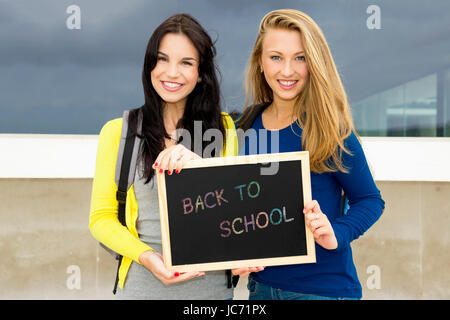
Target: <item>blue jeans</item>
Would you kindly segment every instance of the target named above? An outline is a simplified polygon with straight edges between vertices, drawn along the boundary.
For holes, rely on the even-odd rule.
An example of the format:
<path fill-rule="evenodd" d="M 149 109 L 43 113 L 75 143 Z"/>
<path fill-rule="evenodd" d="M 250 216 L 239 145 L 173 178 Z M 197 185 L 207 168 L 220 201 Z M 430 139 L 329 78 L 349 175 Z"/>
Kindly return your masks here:
<path fill-rule="evenodd" d="M 331 297 L 323 296 L 312 294 L 305 294 L 283 290 L 269 286 L 257 281 L 250 276 L 249 275 L 247 287 L 249 291 L 249 300 L 359 300 L 358 298 L 346 297 Z"/>

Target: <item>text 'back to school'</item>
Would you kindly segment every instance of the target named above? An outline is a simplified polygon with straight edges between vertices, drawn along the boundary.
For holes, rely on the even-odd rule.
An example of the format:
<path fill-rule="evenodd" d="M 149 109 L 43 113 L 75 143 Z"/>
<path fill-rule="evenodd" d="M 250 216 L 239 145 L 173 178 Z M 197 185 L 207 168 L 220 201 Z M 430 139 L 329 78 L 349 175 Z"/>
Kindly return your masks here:
<path fill-rule="evenodd" d="M 231 220 L 226 219 L 219 222 L 218 227 L 221 237 L 227 238 L 233 235 L 238 235 L 265 228 L 275 227 L 283 223 L 288 223 L 294 221 L 293 217 L 288 218 L 285 205 L 279 206 L 266 211 L 254 212 L 250 212 L 246 215 L 235 217 Z M 194 203 L 193 198 L 187 197 L 181 200 L 184 215 L 209 214 L 214 214 L 214 208 L 226 206 L 230 204 L 230 200 L 226 195 L 225 189 L 220 189 L 220 191 L 216 190 L 208 192 L 203 195 L 197 195 Z M 260 198 L 261 192 L 261 185 L 256 181 L 251 181 L 250 183 L 238 185 L 234 187 L 232 192 L 239 192 L 239 201 L 247 201 Z"/>

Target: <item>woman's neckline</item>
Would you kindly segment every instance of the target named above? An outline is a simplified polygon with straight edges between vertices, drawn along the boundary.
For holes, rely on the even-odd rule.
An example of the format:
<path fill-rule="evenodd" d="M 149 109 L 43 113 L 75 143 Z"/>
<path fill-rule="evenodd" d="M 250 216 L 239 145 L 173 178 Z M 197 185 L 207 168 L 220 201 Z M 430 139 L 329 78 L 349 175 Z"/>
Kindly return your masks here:
<path fill-rule="evenodd" d="M 282 128 L 276 129 L 267 129 L 264 124 L 263 122 L 262 115 L 264 111 L 263 112 L 262 111 L 258 117 L 258 121 L 260 122 L 261 129 L 262 128 L 265 130 L 273 132 L 274 131 L 282 131 L 287 129 L 291 127 L 294 123 L 295 125 L 298 119 L 296 119 L 286 126 Z"/>

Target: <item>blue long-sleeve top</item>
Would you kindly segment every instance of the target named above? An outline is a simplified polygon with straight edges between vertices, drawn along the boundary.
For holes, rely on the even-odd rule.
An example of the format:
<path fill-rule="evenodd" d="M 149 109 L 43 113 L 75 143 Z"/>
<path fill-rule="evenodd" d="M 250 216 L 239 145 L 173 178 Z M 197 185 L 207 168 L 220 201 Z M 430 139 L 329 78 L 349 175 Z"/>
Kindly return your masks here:
<path fill-rule="evenodd" d="M 349 173 L 344 173 L 339 171 L 319 174 L 311 172 L 311 183 L 312 199 L 317 200 L 323 213 L 327 215 L 337 239 L 338 247 L 334 250 L 326 250 L 316 243 L 316 263 L 267 267 L 263 271 L 251 274 L 256 280 L 276 288 L 295 292 L 335 297 L 362 297 L 362 289 L 353 260 L 350 243 L 370 228 L 380 217 L 384 209 L 384 202 L 374 181 L 362 148 L 354 132 L 343 143 L 352 154 L 343 153 L 342 161 Z M 251 127 L 256 130 L 256 146 L 249 147 L 249 138 L 245 139 L 242 153 L 247 155 L 251 151 L 259 153 L 285 152 L 302 151 L 301 139 L 302 130 L 296 123 L 277 131 L 279 138 L 279 150 L 272 150 L 271 144 L 273 131 L 264 129 L 261 112 Z M 344 216 L 342 213 L 342 189 L 348 200 L 349 208 Z M 267 139 L 267 150 L 260 150 L 261 139 Z"/>

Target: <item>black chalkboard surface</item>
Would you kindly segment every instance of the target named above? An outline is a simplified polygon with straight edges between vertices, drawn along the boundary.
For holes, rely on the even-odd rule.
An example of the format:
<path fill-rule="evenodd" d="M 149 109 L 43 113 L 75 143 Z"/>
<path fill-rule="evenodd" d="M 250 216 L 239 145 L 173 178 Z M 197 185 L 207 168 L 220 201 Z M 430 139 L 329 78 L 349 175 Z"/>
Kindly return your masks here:
<path fill-rule="evenodd" d="M 158 174 L 158 186 L 164 259 L 167 268 L 183 272 L 190 271 L 203 271 L 234 268 L 246 266 L 264 266 L 315 262 L 314 241 L 312 235 L 306 226 L 303 212 L 304 202 L 311 200 L 309 162 L 308 152 L 293 152 L 288 153 L 205 159 L 193 161 L 178 174 Z"/>

